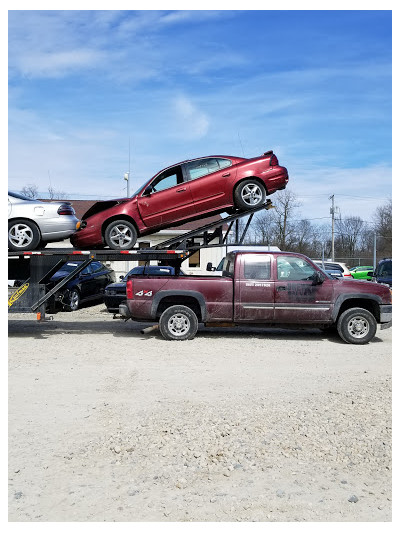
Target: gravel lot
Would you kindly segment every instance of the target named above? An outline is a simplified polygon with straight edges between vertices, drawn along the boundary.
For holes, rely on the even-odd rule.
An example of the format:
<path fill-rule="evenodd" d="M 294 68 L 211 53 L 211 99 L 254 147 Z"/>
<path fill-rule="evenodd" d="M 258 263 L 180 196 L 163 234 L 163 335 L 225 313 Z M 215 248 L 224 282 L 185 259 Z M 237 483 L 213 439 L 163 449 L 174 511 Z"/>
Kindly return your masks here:
<path fill-rule="evenodd" d="M 9 520 L 13 522 L 64 521 L 99 522 L 154 521 L 158 522 L 205 521 L 214 522 L 251 521 L 280 522 L 313 521 L 373 522 L 391 521 L 391 329 L 382 330 L 368 346 L 345 345 L 336 335 L 313 330 L 201 329 L 194 340 L 181 343 L 164 341 L 158 333 L 140 334 L 143 324 L 112 319 L 101 304 L 71 313 L 58 313 L 51 322 L 38 323 L 34 315 L 9 315 Z"/>

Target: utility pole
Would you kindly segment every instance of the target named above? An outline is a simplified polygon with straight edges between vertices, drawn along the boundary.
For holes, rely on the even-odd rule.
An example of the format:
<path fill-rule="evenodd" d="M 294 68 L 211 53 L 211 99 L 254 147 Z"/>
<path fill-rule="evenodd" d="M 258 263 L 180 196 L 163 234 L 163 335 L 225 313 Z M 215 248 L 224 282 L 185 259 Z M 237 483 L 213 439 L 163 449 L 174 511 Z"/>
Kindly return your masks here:
<path fill-rule="evenodd" d="M 127 171 L 124 175 L 124 180 L 128 183 L 126 184 L 127 190 L 127 195 L 128 199 L 130 195 L 129 192 L 129 188 L 130 170 L 130 137 L 129 139 L 128 158 L 128 173 Z"/>
<path fill-rule="evenodd" d="M 373 238 L 374 236 L 373 243 L 373 270 L 375 273 L 376 269 L 376 262 L 377 264 L 376 257 L 376 240 L 377 234 L 376 236 L 376 232 L 374 229 Z"/>
<path fill-rule="evenodd" d="M 328 198 L 332 200 L 332 208 L 331 206 L 330 212 L 332 216 L 332 245 L 331 260 L 334 261 L 334 220 L 335 212 L 334 199 L 334 195 L 333 195 Z"/>

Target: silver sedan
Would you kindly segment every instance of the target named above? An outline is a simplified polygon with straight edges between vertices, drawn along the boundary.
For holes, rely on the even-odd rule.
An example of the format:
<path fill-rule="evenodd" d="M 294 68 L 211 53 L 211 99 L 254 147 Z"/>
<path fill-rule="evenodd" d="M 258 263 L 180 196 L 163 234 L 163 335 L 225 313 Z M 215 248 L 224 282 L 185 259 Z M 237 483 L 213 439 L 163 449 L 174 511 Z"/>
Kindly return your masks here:
<path fill-rule="evenodd" d="M 75 212 L 70 203 L 61 201 L 47 202 L 30 199 L 18 193 L 12 192 L 8 192 L 8 248 L 12 251 L 21 251 L 34 250 L 45 245 L 46 243 L 63 240 L 70 237 L 75 231 L 78 220 L 75 215 Z"/>

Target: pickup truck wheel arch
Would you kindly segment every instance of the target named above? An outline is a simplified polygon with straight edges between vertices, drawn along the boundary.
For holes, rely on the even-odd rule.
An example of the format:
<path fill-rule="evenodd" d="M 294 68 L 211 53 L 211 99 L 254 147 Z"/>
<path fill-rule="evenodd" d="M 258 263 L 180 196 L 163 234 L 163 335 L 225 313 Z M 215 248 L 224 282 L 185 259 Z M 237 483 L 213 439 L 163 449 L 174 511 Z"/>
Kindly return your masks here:
<path fill-rule="evenodd" d="M 363 308 L 367 310 L 378 320 L 379 316 L 379 305 L 382 303 L 380 297 L 372 294 L 358 293 L 353 293 L 351 294 L 343 294 L 339 295 L 335 302 L 332 315 L 333 317 L 333 321 L 336 322 L 342 313 L 351 308 Z"/>
<path fill-rule="evenodd" d="M 207 314 L 205 298 L 202 294 L 196 291 L 170 291 L 166 290 L 157 292 L 153 299 L 151 309 L 151 316 L 154 320 L 161 316 L 166 309 L 174 305 L 183 305 L 192 309 L 195 313 L 199 321 L 205 322 Z"/>
<path fill-rule="evenodd" d="M 188 307 L 183 305 L 174 305 L 167 308 L 162 314 L 159 321 L 159 329 L 164 339 L 180 341 L 193 339 L 197 332 L 198 328 L 198 320 L 194 311 Z"/>
<path fill-rule="evenodd" d="M 340 336 L 344 341 L 348 343 L 361 345 L 362 344 L 366 344 L 376 335 L 377 324 L 376 320 L 372 313 L 363 308 L 349 308 L 340 315 L 337 325 L 337 329 Z"/>

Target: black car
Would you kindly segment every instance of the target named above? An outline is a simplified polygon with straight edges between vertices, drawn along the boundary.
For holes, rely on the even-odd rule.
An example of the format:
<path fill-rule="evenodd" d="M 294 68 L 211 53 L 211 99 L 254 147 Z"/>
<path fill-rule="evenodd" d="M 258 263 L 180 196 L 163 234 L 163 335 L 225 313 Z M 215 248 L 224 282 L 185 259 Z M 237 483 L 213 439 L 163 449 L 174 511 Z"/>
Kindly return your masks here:
<path fill-rule="evenodd" d="M 144 275 L 148 274 L 154 276 L 165 276 L 163 275 L 170 276 L 175 275 L 175 269 L 170 266 L 158 266 L 147 265 L 143 266 L 137 266 L 132 269 L 124 276 L 120 276 L 120 282 L 112 283 L 106 287 L 104 295 L 104 301 L 108 311 L 111 313 L 119 313 L 119 306 L 126 298 L 126 283 L 129 277 L 133 275 Z M 179 275 L 183 275 L 182 270 Z"/>
<path fill-rule="evenodd" d="M 63 287 L 60 290 L 56 295 L 56 301 L 61 303 L 62 307 L 69 310 L 77 310 L 81 303 L 90 301 L 103 300 L 105 287 L 115 281 L 115 274 L 113 270 L 105 266 L 100 261 L 93 261 Z M 83 261 L 69 261 L 62 266 L 50 279 L 48 288 L 52 288 L 62 279 L 71 273 Z"/>
<path fill-rule="evenodd" d="M 375 282 L 386 284 L 392 287 L 392 258 L 385 258 L 380 260 L 374 273 L 373 274 L 372 281 L 377 281 Z M 370 275 L 371 273 L 367 273 Z"/>

